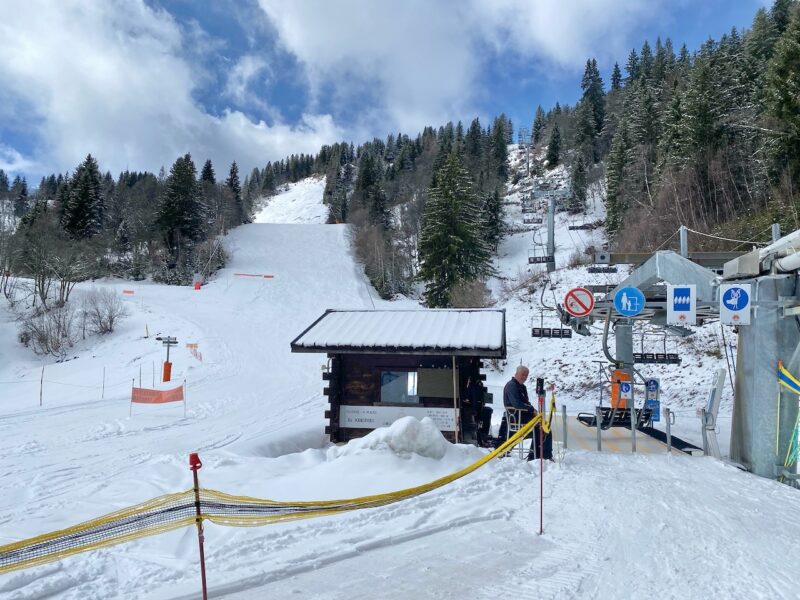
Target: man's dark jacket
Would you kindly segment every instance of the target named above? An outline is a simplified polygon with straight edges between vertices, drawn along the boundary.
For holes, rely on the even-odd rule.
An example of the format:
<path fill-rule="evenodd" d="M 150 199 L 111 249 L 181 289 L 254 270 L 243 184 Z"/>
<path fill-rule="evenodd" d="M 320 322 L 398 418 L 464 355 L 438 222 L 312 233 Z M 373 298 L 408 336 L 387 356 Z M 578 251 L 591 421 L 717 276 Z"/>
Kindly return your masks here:
<path fill-rule="evenodd" d="M 505 407 L 511 407 L 528 411 L 533 411 L 533 407 L 529 400 L 526 386 L 520 383 L 513 378 L 505 385 L 503 393 L 503 403 Z"/>

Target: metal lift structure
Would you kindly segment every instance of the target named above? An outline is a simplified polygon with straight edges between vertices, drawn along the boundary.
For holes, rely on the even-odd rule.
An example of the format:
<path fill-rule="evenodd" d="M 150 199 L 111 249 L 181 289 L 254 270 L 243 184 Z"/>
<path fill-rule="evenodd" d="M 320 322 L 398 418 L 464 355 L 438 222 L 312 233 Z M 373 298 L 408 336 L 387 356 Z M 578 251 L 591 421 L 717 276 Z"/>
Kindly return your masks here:
<path fill-rule="evenodd" d="M 697 316 L 699 322 L 719 318 L 719 290 L 722 283 L 750 283 L 752 292 L 751 325 L 738 325 L 738 343 L 735 379 L 735 392 L 730 458 L 754 474 L 798 485 L 797 465 L 787 465 L 785 460 L 797 434 L 795 427 L 798 417 L 798 396 L 778 384 L 777 369 L 779 361 L 792 373 L 800 371 L 800 229 L 780 239 L 778 227 L 773 226 L 773 244 L 744 253 L 689 253 L 685 229 L 681 228 L 681 253 L 663 251 L 634 257 L 629 253 L 621 257 L 612 253 L 603 263 L 608 265 L 641 260 L 641 264 L 623 281 L 600 298 L 590 316 L 577 318 L 560 309 L 562 322 L 569 325 L 580 335 L 591 335 L 590 324 L 597 320 L 603 320 L 603 350 L 609 362 L 633 383 L 641 385 L 643 378 L 634 365 L 639 362 L 662 362 L 659 356 L 633 352 L 633 320 L 644 319 L 673 335 L 691 335 L 691 328 L 666 324 L 666 300 L 663 284 L 683 285 L 694 284 L 697 292 Z M 645 294 L 645 310 L 635 317 L 621 317 L 613 307 L 613 298 L 618 291 L 628 286 L 637 288 Z M 704 438 L 713 430 L 724 374 L 717 373 L 715 381 L 716 401 L 712 393 L 708 408 L 702 413 Z M 632 427 L 647 416 L 634 410 L 627 413 Z M 613 324 L 616 351 L 611 354 L 608 339 Z M 664 363 L 675 359 L 664 352 Z M 595 423 L 606 418 L 598 412 Z"/>

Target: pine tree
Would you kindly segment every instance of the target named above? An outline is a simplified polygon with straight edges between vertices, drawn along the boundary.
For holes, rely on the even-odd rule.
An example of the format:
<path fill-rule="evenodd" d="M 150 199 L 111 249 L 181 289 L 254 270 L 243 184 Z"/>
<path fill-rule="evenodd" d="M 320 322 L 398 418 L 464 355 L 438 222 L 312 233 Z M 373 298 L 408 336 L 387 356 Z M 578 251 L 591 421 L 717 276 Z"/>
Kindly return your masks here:
<path fill-rule="evenodd" d="M 214 169 L 211 160 L 207 159 L 202 169 L 201 174 L 201 182 L 206 183 L 213 185 L 216 185 L 216 181 Z"/>
<path fill-rule="evenodd" d="M 228 177 L 225 182 L 225 185 L 230 194 L 231 210 L 232 217 L 235 225 L 243 223 L 246 217 L 242 195 L 242 188 L 240 182 L 237 163 L 234 161 L 231 165 Z"/>
<path fill-rule="evenodd" d="M 767 78 L 767 97 L 770 113 L 783 124 L 784 134 L 778 141 L 781 159 L 787 163 L 795 179 L 800 178 L 800 4 L 795 4 L 785 31 L 775 46 L 774 55 L 770 63 Z"/>
<path fill-rule="evenodd" d="M 491 273 L 491 252 L 486 240 L 486 235 L 482 220 L 480 203 L 474 191 L 474 186 L 458 155 L 451 153 L 436 178 L 436 186 L 430 187 L 424 213 L 419 245 L 420 270 L 417 277 L 425 283 L 425 304 L 433 308 L 450 306 L 452 289 L 458 284 L 472 282 Z"/>
<path fill-rule="evenodd" d="M 626 67 L 627 76 L 626 79 L 626 83 L 630 83 L 640 77 L 640 61 L 637 53 L 635 49 L 632 49 L 627 60 Z"/>
<path fill-rule="evenodd" d="M 609 236 L 613 238 L 621 227 L 623 217 L 627 209 L 627 202 L 623 192 L 623 187 L 626 167 L 629 160 L 629 154 L 631 146 L 628 134 L 627 125 L 624 120 L 615 134 L 608 160 L 606 180 L 607 181 L 606 204 L 607 215 L 606 226 Z"/>
<path fill-rule="evenodd" d="M 503 236 L 503 207 L 499 191 L 496 190 L 484 197 L 482 210 L 486 241 L 489 245 L 495 252 Z"/>
<path fill-rule="evenodd" d="M 375 151 L 371 148 L 363 153 L 359 161 L 358 173 L 354 189 L 354 200 L 366 209 L 371 223 L 379 226 L 384 230 L 388 229 L 392 223 L 388 209 L 388 203 L 385 192 L 382 187 L 383 171 L 380 158 L 375 155 Z M 448 137 L 448 133 L 444 133 L 446 139 Z"/>
<path fill-rule="evenodd" d="M 482 131 L 479 119 L 475 118 L 471 123 L 465 135 L 464 143 L 464 147 L 468 160 L 471 165 L 476 165 L 477 161 L 481 157 L 483 144 L 482 135 Z"/>
<path fill-rule="evenodd" d="M 9 192 L 9 179 L 7 175 L 4 170 L 0 169 L 0 200 L 6 198 Z"/>
<path fill-rule="evenodd" d="M 583 91 L 582 102 L 588 102 L 591 106 L 595 122 L 595 134 L 599 134 L 602 129 L 605 116 L 605 97 L 602 79 L 595 59 L 587 60 L 584 74 L 582 80 L 581 87 Z"/>
<path fill-rule="evenodd" d="M 673 165 L 679 168 L 686 164 L 690 158 L 689 141 L 685 131 L 686 125 L 683 112 L 683 93 L 678 89 L 674 89 L 669 105 L 664 117 L 663 133 L 659 141 L 659 154 L 664 165 Z"/>
<path fill-rule="evenodd" d="M 585 157 L 590 163 L 595 163 L 595 155 L 596 123 L 591 103 L 586 100 L 582 100 L 578 105 L 575 115 L 574 145 L 581 155 Z"/>
<path fill-rule="evenodd" d="M 60 221 L 63 228 L 71 238 L 77 239 L 91 238 L 102 230 L 105 220 L 105 200 L 103 192 L 103 186 L 97 161 L 89 154 L 86 159 L 80 164 L 66 186 L 66 190 L 60 197 Z"/>
<path fill-rule="evenodd" d="M 779 36 L 783 35 L 789 26 L 792 15 L 792 11 L 795 10 L 796 4 L 796 0 L 775 0 L 770 12 L 770 18 L 775 27 L 776 34 Z"/>
<path fill-rule="evenodd" d="M 166 246 L 174 258 L 179 257 L 183 243 L 187 241 L 192 242 L 201 240 L 204 235 L 203 225 L 204 219 L 200 190 L 196 175 L 196 169 L 189 153 L 175 161 L 166 180 L 165 190 L 162 196 L 156 221 L 163 236 Z"/>
<path fill-rule="evenodd" d="M 579 153 L 572 168 L 571 175 L 571 186 L 577 203 L 581 210 L 585 210 L 587 205 L 588 175 L 585 161 L 582 154 Z"/>
<path fill-rule="evenodd" d="M 622 77 L 619 65 L 617 62 L 615 62 L 611 78 L 611 90 L 617 91 L 621 89 L 622 85 Z"/>
<path fill-rule="evenodd" d="M 545 112 L 540 104 L 536 110 L 534 121 L 532 127 L 532 138 L 534 146 L 537 146 L 542 141 L 542 137 L 546 124 Z"/>
<path fill-rule="evenodd" d="M 647 40 L 645 40 L 640 52 L 639 65 L 639 71 L 641 78 L 649 82 L 653 75 L 654 57 L 650 46 Z"/>
<path fill-rule="evenodd" d="M 546 160 L 548 161 L 548 167 L 551 168 L 555 167 L 558 163 L 560 159 L 561 139 L 560 131 L 557 123 L 554 125 L 548 145 L 546 156 Z"/>
<path fill-rule="evenodd" d="M 17 175 L 13 182 L 10 192 L 14 205 L 14 215 L 17 217 L 21 217 L 25 215 L 29 208 L 28 188 L 26 178 Z"/>
<path fill-rule="evenodd" d="M 508 167 L 507 163 L 508 155 L 507 151 L 508 135 L 510 125 L 503 114 L 495 119 L 492 132 L 491 143 L 491 156 L 493 163 L 494 172 L 501 180 L 505 181 L 508 174 Z"/>

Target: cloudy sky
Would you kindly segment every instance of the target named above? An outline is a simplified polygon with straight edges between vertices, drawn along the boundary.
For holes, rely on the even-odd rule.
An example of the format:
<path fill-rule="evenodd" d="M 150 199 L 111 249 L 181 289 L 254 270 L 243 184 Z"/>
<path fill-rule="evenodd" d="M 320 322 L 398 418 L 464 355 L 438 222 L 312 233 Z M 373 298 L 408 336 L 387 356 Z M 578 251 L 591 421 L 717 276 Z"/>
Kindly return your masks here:
<path fill-rule="evenodd" d="M 417 133 L 423 126 L 481 117 L 484 121 L 503 111 L 517 124 L 529 126 L 537 103 L 549 108 L 556 101 L 575 103 L 586 57 L 596 57 L 607 83 L 615 59 L 623 64 L 631 47 L 640 47 L 643 40 L 670 36 L 677 49 L 684 41 L 692 50 L 710 36 L 717 38 L 733 26 L 748 27 L 762 0 L 326 0 L 5 0 L 0 26 L 0 169 L 25 174 L 35 183 L 45 173 L 71 171 L 88 152 L 98 157 L 103 170 L 157 170 L 187 151 L 199 162 L 211 157 L 219 174 L 235 159 L 245 171 L 295 152 L 315 153 L 322 144 L 344 139 L 359 142 L 392 132 Z"/>

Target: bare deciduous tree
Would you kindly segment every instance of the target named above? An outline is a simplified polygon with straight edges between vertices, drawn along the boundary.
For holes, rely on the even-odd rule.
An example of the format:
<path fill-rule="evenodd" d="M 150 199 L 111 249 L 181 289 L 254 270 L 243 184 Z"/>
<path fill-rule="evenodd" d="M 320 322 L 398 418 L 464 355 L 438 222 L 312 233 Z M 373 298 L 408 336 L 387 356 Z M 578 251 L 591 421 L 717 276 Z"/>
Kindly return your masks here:
<path fill-rule="evenodd" d="M 102 335 L 113 332 L 114 328 L 119 321 L 127 315 L 127 311 L 120 298 L 108 290 L 105 289 L 97 291 L 93 291 L 86 297 L 84 307 L 85 316 L 93 332 Z"/>

